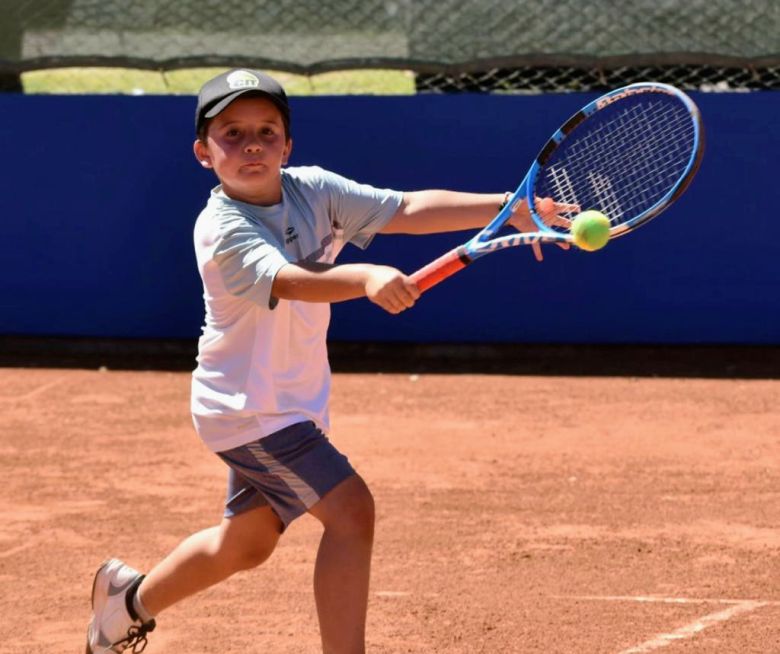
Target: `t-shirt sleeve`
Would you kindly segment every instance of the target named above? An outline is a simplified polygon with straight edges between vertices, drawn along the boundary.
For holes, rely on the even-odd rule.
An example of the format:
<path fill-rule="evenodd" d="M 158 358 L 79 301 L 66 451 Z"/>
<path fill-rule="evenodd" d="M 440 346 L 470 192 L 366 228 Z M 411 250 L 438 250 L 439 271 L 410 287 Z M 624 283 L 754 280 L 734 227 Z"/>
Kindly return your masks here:
<path fill-rule="evenodd" d="M 344 240 L 363 248 L 367 247 L 376 233 L 389 222 L 400 206 L 403 199 L 403 192 L 387 189 L 380 189 L 366 184 L 362 184 L 328 171 L 322 171 L 326 185 L 329 190 L 331 215 L 334 226 L 343 230 Z"/>
<path fill-rule="evenodd" d="M 213 259 L 217 266 L 226 289 L 232 295 L 252 301 L 262 307 L 273 309 L 279 300 L 270 295 L 274 279 L 280 268 L 290 261 L 287 256 L 276 244 L 271 234 L 266 232 L 261 226 L 247 219 L 232 220 L 225 228 L 218 241 L 214 250 Z"/>

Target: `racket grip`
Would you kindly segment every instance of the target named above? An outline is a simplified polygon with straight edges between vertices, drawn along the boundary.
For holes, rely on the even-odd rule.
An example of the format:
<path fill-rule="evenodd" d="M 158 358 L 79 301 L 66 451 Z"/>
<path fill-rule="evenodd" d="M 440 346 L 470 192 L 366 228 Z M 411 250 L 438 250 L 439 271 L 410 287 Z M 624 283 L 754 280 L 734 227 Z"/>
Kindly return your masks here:
<path fill-rule="evenodd" d="M 421 292 L 424 292 L 466 266 L 472 261 L 463 246 L 459 246 L 443 255 L 412 274 L 410 277 L 416 284 Z"/>

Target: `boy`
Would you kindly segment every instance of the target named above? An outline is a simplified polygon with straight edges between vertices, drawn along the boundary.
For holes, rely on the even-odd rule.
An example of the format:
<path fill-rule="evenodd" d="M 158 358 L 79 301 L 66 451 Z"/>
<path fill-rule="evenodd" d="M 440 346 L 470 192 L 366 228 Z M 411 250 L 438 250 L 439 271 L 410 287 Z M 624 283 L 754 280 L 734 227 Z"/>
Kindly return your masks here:
<path fill-rule="evenodd" d="M 194 228 L 195 245 L 207 314 L 192 382 L 192 415 L 198 435 L 228 465 L 228 493 L 222 523 L 188 537 L 145 576 L 118 560 L 109 560 L 96 572 L 92 593 L 93 616 L 88 631 L 87 654 L 143 650 L 156 615 L 176 602 L 267 559 L 289 522 L 307 512 L 323 523 L 323 533 L 316 562 L 314 588 L 324 654 L 362 654 L 365 650 L 365 628 L 374 522 L 374 501 L 364 481 L 327 438 L 330 376 L 325 342 L 330 303 L 364 296 L 393 315 L 412 307 L 421 294 L 409 277 L 392 267 L 368 264 L 333 265 L 337 254 L 347 241 L 365 248 L 377 232 L 417 234 L 477 228 L 488 222 L 506 195 L 425 191 L 405 193 L 362 185 L 316 167 L 283 168 L 291 155 L 290 111 L 284 90 L 275 80 L 255 70 L 232 70 L 207 82 L 199 92 L 194 153 L 201 165 L 214 171 L 219 181 Z M 527 211 L 519 210 L 514 220 L 519 229 L 535 229 Z"/>

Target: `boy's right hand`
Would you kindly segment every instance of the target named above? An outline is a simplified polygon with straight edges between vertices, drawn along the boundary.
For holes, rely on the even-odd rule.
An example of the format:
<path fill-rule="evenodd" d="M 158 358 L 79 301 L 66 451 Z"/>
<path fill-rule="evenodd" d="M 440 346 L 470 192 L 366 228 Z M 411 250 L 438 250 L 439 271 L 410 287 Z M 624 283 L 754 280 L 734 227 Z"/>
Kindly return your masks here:
<path fill-rule="evenodd" d="M 421 294 L 415 283 L 406 275 L 393 267 L 373 265 L 369 268 L 364 287 L 367 298 L 392 314 L 397 314 L 408 308 L 412 307 Z"/>

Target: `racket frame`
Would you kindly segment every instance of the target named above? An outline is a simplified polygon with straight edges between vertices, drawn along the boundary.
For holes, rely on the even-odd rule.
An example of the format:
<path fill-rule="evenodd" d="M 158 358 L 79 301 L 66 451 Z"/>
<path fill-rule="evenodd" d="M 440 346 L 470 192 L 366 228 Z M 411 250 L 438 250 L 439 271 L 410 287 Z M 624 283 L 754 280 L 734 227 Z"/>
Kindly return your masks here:
<path fill-rule="evenodd" d="M 570 233 L 559 232 L 549 227 L 537 211 L 534 190 L 540 172 L 553 153 L 581 123 L 597 112 L 626 97 L 646 93 L 662 93 L 673 96 L 684 103 L 690 114 L 694 128 L 693 145 L 685 170 L 668 192 L 653 205 L 638 215 L 610 228 L 610 239 L 624 235 L 651 220 L 676 200 L 686 189 L 697 172 L 703 155 L 704 135 L 700 112 L 689 96 L 675 87 L 661 83 L 642 83 L 629 85 L 609 92 L 587 104 L 565 122 L 550 138 L 538 154 L 522 181 L 493 219 L 473 237 L 462 245 L 446 253 L 414 273 L 411 277 L 423 291 L 440 282 L 478 258 L 496 250 L 522 245 L 557 243 L 574 243 Z M 524 201 L 539 232 L 518 232 L 503 236 L 496 236 Z"/>

